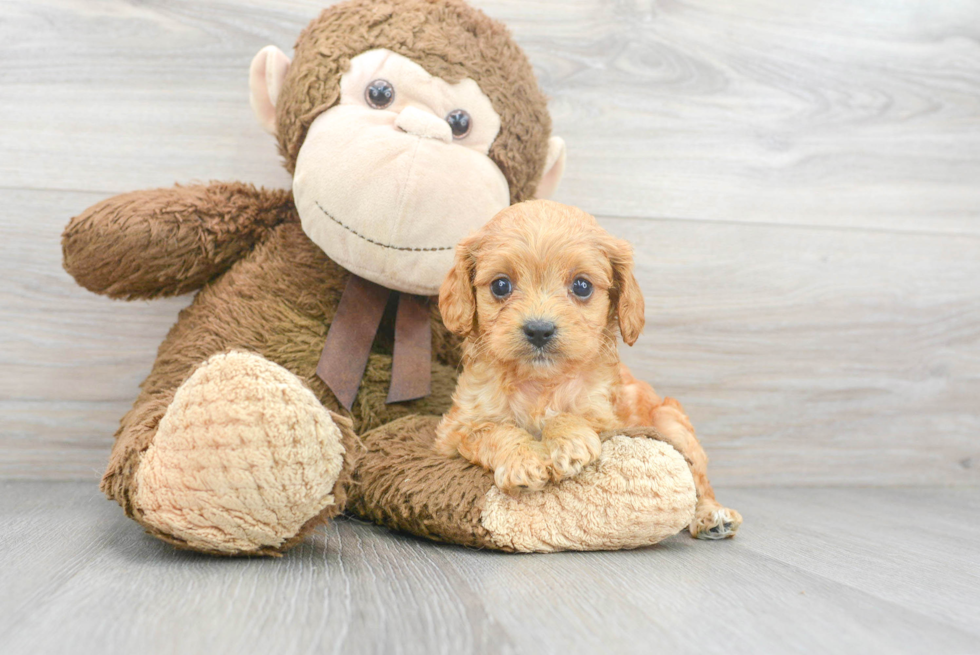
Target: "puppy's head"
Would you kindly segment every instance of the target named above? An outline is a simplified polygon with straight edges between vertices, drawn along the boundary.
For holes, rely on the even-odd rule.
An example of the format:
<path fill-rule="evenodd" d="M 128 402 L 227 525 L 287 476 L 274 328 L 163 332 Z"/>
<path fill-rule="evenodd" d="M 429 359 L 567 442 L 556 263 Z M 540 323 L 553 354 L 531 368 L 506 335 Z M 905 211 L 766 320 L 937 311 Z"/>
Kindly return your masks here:
<path fill-rule="evenodd" d="M 545 374 L 585 364 L 614 352 L 617 326 L 626 344 L 633 345 L 644 325 L 644 301 L 633 272 L 632 248 L 627 242 L 611 237 L 587 212 L 551 201 L 537 200 L 513 205 L 497 214 L 488 224 L 458 245 L 453 268 L 441 286 L 439 304 L 443 320 L 449 331 L 468 337 L 469 350 L 521 369 L 528 374 Z"/>

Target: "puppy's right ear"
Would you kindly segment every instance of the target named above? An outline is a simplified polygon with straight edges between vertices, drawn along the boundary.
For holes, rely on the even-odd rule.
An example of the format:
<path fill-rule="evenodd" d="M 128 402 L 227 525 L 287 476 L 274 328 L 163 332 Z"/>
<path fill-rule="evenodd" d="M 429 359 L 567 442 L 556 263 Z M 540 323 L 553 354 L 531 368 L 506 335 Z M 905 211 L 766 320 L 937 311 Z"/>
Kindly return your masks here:
<path fill-rule="evenodd" d="M 453 266 L 440 288 L 439 299 L 439 308 L 444 324 L 452 333 L 465 337 L 473 333 L 476 321 L 476 300 L 473 279 L 475 267 L 475 259 L 473 250 L 474 238 L 470 237 L 459 243 L 456 248 Z"/>

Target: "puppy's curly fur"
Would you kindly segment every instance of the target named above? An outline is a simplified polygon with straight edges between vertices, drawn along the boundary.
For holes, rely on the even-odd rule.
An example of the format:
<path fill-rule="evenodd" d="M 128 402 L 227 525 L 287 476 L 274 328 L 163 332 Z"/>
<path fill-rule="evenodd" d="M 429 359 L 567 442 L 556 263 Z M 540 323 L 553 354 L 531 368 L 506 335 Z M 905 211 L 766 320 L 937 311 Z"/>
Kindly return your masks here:
<path fill-rule="evenodd" d="M 733 536 L 741 521 L 739 514 L 718 504 L 706 475 L 706 457 L 679 402 L 660 398 L 651 386 L 634 378 L 617 354 L 617 333 L 631 346 L 639 336 L 644 326 L 644 301 L 633 271 L 632 246 L 606 233 L 588 213 L 552 201 L 536 200 L 510 206 L 457 247 L 455 262 L 440 291 L 440 309 L 446 328 L 464 337 L 462 370 L 451 408 L 438 427 L 436 446 L 441 453 L 460 456 L 493 472 L 497 487 L 510 494 L 543 488 L 546 483 L 575 475 L 601 454 L 600 432 L 617 428 L 653 425 L 690 463 L 698 491 L 698 510 L 690 534 L 705 538 Z"/>

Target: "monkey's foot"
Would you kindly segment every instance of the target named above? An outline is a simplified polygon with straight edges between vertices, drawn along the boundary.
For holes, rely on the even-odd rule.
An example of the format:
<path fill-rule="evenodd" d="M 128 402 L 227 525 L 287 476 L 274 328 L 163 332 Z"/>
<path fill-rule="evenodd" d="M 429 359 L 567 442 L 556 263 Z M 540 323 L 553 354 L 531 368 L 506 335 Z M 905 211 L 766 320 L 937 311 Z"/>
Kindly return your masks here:
<path fill-rule="evenodd" d="M 689 531 L 692 537 L 708 540 L 719 540 L 735 536 L 742 522 L 742 517 L 737 511 L 722 506 L 714 501 L 707 500 L 698 502 L 694 520 L 689 524 Z"/>
<path fill-rule="evenodd" d="M 181 385 L 159 426 L 154 442 L 142 457 L 136 476 L 135 504 L 139 521 L 158 537 L 185 548 L 218 554 L 275 554 L 299 541 L 305 532 L 344 509 L 335 502 L 334 487 L 342 471 L 345 453 L 341 429 L 350 430 L 349 422 L 325 409 L 311 391 L 294 374 L 256 354 L 234 352 L 214 356 L 203 364 Z"/>
<path fill-rule="evenodd" d="M 682 530 L 691 520 L 694 513 L 695 493 L 693 479 L 685 461 L 676 450 L 661 441 L 617 435 L 602 442 L 600 457 L 574 477 L 564 479 L 536 493 L 522 494 L 516 498 L 506 495 L 494 487 L 486 492 L 481 522 L 491 542 L 498 548 L 523 552 L 549 552 L 563 550 L 604 550 L 636 548 L 653 544 Z"/>

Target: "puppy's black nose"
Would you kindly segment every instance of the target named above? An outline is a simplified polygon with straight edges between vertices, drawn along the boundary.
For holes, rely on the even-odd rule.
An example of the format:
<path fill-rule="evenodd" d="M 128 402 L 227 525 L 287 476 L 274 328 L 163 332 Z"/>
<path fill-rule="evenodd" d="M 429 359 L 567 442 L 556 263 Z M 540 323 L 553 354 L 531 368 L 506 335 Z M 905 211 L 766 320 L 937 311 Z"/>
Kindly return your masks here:
<path fill-rule="evenodd" d="M 536 347 L 540 348 L 553 338 L 556 331 L 555 323 L 547 321 L 535 320 L 524 323 L 523 330 L 528 341 Z"/>

